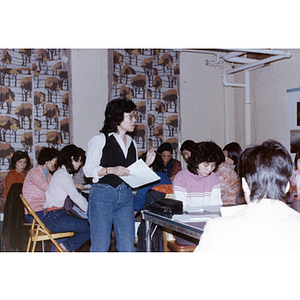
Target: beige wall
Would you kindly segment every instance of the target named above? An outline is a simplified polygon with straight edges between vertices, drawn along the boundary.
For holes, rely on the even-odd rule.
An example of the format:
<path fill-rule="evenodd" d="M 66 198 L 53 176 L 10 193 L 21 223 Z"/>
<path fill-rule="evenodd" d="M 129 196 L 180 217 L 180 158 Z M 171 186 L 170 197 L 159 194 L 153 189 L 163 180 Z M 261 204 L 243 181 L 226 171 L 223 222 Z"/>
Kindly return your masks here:
<path fill-rule="evenodd" d="M 282 143 L 288 148 L 287 129 L 287 109 L 286 94 L 287 89 L 295 88 L 300 86 L 300 52 L 297 48 L 293 50 L 290 50 L 292 54 L 291 58 L 275 62 L 261 69 L 254 71 L 251 75 L 251 83 L 252 119 L 252 143 L 260 143 L 267 139 L 275 139 Z"/>
<path fill-rule="evenodd" d="M 223 70 L 218 67 L 211 67 L 204 65 L 207 59 L 212 60 L 216 57 L 212 55 L 184 52 L 180 56 L 180 101 L 181 123 L 181 138 L 182 142 L 187 139 L 191 139 L 198 142 L 205 140 L 212 140 L 221 146 L 225 144 L 225 116 L 224 112 L 225 104 L 225 90 L 222 84 L 222 76 Z"/>
<path fill-rule="evenodd" d="M 181 127 L 181 140 L 192 139 L 196 141 L 213 140 L 222 147 L 228 142 L 238 141 L 244 149 L 245 132 L 244 123 L 244 88 L 223 87 L 222 78 L 223 69 L 219 67 L 210 67 L 205 65 L 205 61 L 214 59 L 214 55 L 184 52 L 180 56 L 180 99 Z M 270 138 L 276 139 L 287 146 L 286 109 L 286 90 L 300 86 L 300 49 L 291 50 L 292 58 L 275 62 L 263 68 L 250 72 L 250 79 L 251 119 L 252 123 L 251 132 L 252 143 L 259 143 Z M 108 100 L 108 50 L 75 49 L 71 51 L 73 110 L 71 114 L 73 118 L 73 124 L 72 141 L 85 149 L 90 138 L 98 133 L 103 124 L 105 107 Z M 235 75 L 234 81 L 244 82 L 244 74 Z"/>
<path fill-rule="evenodd" d="M 103 125 L 105 108 L 108 101 L 108 51 L 104 49 L 71 49 L 71 79 L 72 85 L 71 89 L 72 101 L 70 117 L 71 142 L 87 150 L 88 141 L 95 135 L 98 134 Z"/>

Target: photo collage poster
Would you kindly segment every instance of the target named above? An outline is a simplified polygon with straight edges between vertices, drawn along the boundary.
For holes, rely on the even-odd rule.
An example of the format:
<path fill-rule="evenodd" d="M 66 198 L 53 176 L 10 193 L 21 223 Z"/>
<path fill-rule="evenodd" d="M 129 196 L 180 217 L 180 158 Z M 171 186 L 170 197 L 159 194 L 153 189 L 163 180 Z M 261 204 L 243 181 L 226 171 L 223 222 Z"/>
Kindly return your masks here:
<path fill-rule="evenodd" d="M 137 144 L 139 155 L 152 148 L 156 149 L 164 142 L 170 142 L 173 149 L 173 158 L 180 159 L 179 142 L 180 144 L 179 121 L 179 51 L 168 49 L 114 49 L 113 56 L 113 80 L 111 88 L 111 99 L 122 97 L 132 100 L 136 105 L 136 110 L 137 122 L 133 137 Z"/>
<path fill-rule="evenodd" d="M 0 117 L 0 186 L 1 191 L 4 186 L 4 181 L 9 168 L 11 158 L 15 151 L 27 151 L 32 161 L 32 166 L 36 165 L 39 152 L 42 147 L 53 147 L 60 150 L 69 143 L 69 92 L 68 73 L 65 67 L 65 53 L 63 49 L 0 49 L 0 108 L 1 112 Z M 3 210 L 3 196 L 1 192 L 1 212 Z"/>

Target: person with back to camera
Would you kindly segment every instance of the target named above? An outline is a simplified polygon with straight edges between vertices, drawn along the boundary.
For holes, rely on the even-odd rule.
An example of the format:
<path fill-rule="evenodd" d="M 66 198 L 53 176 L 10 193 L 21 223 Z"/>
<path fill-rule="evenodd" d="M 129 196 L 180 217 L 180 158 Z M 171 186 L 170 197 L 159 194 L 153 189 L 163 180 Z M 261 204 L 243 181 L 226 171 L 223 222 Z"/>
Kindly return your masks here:
<path fill-rule="evenodd" d="M 292 160 L 286 148 L 276 141 L 272 140 L 268 140 L 261 145 L 250 147 L 244 150 L 240 156 L 239 161 L 239 173 L 242 179 L 242 185 L 247 203 L 246 207 L 237 212 L 231 216 L 212 219 L 207 222 L 199 244 L 195 251 L 196 252 L 214 251 L 219 252 L 280 252 L 300 251 L 300 214 L 296 211 L 286 205 L 287 194 L 290 184 L 290 180 L 293 170 Z"/>
<path fill-rule="evenodd" d="M 95 136 L 89 141 L 87 155 L 87 160 L 83 169 L 86 177 L 92 178 L 92 184 L 89 196 L 89 204 L 88 217 L 91 228 L 91 251 L 107 252 L 109 250 L 112 226 L 113 223 L 117 245 L 117 252 L 134 252 L 135 228 L 133 199 L 131 187 L 126 184 L 119 176 L 126 176 L 131 173 L 127 168 L 138 159 L 137 152 L 137 146 L 133 139 L 126 133 L 134 131 L 136 122 L 135 112 L 136 106 L 131 100 L 119 98 L 110 101 L 106 107 L 104 125 L 99 134 Z M 146 165 L 151 165 L 155 157 L 154 148 L 147 152 Z"/>
<path fill-rule="evenodd" d="M 179 161 L 176 159 L 172 158 L 173 149 L 170 143 L 169 142 L 165 142 L 160 145 L 157 150 L 157 154 L 161 155 L 164 165 L 164 173 L 167 175 L 173 180 L 175 175 L 182 169 L 180 161 Z"/>
<path fill-rule="evenodd" d="M 36 213 L 43 223 L 43 219 L 44 213 L 43 208 L 46 197 L 46 191 L 53 173 L 56 169 L 57 157 L 59 153 L 58 149 L 53 148 L 49 148 L 43 147 L 39 154 L 38 160 L 38 164 L 29 171 L 25 179 L 23 186 L 22 193 L 25 198 L 29 204 Z M 29 216 L 25 208 L 25 218 L 31 223 L 33 218 L 30 214 Z"/>
<path fill-rule="evenodd" d="M 88 207 L 88 203 L 85 197 L 81 195 L 76 188 L 73 178 L 74 175 L 84 163 L 86 158 L 84 150 L 72 144 L 64 147 L 60 152 L 57 159 L 57 169 L 53 175 L 46 191 L 46 199 L 44 205 L 44 219 L 46 227 L 53 232 L 65 232 L 72 231 L 74 232 L 74 236 L 68 238 L 67 240 L 60 244 L 64 251 L 65 252 L 72 252 L 77 249 L 90 239 L 90 227 L 87 219 L 82 219 L 68 215 L 63 208 L 64 208 L 65 199 L 69 196 L 72 200 L 78 206 L 81 211 L 86 212 Z"/>
<path fill-rule="evenodd" d="M 5 179 L 5 196 L 7 196 L 10 188 L 14 183 L 24 183 L 25 178 L 27 174 L 27 170 L 28 170 L 31 164 L 30 159 L 27 152 L 25 151 L 16 151 L 13 155 L 11 159 L 10 166 L 10 170 L 7 175 Z"/>
<path fill-rule="evenodd" d="M 187 165 L 188 163 L 188 158 L 190 157 L 192 148 L 194 146 L 195 142 L 192 140 L 185 140 L 181 146 L 180 149 L 181 154 L 183 158 L 186 163 Z"/>

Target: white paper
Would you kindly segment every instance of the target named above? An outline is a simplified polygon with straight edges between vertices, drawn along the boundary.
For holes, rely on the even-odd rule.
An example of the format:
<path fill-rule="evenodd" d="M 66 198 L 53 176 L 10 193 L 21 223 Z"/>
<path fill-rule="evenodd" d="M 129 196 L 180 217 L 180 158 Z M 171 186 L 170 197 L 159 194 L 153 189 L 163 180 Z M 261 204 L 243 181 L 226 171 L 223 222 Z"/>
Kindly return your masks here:
<path fill-rule="evenodd" d="M 141 159 L 140 159 L 134 163 L 126 169 L 130 170 L 130 175 L 126 176 L 120 176 L 121 179 L 128 184 L 133 188 L 136 188 L 155 181 L 160 180 L 160 177 L 147 166 L 145 162 Z"/>
<path fill-rule="evenodd" d="M 172 216 L 172 220 L 185 223 L 190 222 L 205 222 L 209 220 L 209 219 L 221 217 L 217 214 L 176 214 Z"/>

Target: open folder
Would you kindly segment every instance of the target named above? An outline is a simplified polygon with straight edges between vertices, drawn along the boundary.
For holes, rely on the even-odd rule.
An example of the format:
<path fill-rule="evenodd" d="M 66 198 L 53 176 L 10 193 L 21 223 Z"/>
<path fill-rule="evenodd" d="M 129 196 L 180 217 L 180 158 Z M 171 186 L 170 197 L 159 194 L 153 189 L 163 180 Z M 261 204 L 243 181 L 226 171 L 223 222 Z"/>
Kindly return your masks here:
<path fill-rule="evenodd" d="M 136 188 L 142 186 L 146 184 L 160 180 L 160 177 L 148 167 L 146 163 L 141 159 L 140 159 L 134 163 L 126 169 L 130 170 L 130 175 L 126 176 L 120 176 L 121 179 L 133 188 Z"/>

